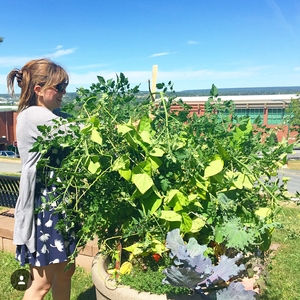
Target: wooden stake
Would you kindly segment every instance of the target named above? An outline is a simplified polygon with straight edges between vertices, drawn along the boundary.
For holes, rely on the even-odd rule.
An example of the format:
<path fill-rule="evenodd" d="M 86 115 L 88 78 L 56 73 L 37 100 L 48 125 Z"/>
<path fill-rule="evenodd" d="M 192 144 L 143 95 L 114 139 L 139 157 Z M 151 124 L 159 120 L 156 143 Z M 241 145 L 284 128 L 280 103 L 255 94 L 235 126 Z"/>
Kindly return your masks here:
<path fill-rule="evenodd" d="M 152 99 L 156 100 L 155 99 L 156 85 L 157 81 L 158 65 L 153 65 L 152 70 L 152 78 L 151 87 Z"/>

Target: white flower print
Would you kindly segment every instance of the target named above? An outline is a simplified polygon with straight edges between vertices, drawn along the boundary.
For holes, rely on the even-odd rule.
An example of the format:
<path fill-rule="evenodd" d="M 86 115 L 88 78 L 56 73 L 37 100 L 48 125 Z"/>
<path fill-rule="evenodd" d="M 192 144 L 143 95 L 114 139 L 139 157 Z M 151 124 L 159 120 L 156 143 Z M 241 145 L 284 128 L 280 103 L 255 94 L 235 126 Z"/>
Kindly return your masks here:
<path fill-rule="evenodd" d="M 39 266 L 41 265 L 39 260 L 36 260 L 35 265 L 36 266 L 40 267 Z"/>
<path fill-rule="evenodd" d="M 60 259 L 54 259 L 54 260 L 49 262 L 49 264 L 53 264 L 61 262 L 58 260 Z"/>
<path fill-rule="evenodd" d="M 36 251 L 36 257 L 39 257 L 40 256 L 39 252 Z"/>
<path fill-rule="evenodd" d="M 47 251 L 49 254 L 49 251 L 46 245 L 45 246 L 45 243 L 41 249 L 41 253 L 45 254 Z"/>
<path fill-rule="evenodd" d="M 36 222 L 37 226 L 40 226 L 41 225 L 41 221 L 40 218 L 37 218 Z"/>
<path fill-rule="evenodd" d="M 64 246 L 62 242 L 62 241 L 55 239 L 54 242 L 55 245 L 54 246 L 50 244 L 51 247 L 56 247 L 59 252 L 63 252 Z"/>
<path fill-rule="evenodd" d="M 39 231 L 43 234 L 38 238 L 43 242 L 45 242 L 49 239 L 50 235 L 51 234 L 45 233 L 45 234 L 41 231 Z"/>
<path fill-rule="evenodd" d="M 49 217 L 49 219 L 45 224 L 46 227 L 52 227 L 53 222 Z"/>

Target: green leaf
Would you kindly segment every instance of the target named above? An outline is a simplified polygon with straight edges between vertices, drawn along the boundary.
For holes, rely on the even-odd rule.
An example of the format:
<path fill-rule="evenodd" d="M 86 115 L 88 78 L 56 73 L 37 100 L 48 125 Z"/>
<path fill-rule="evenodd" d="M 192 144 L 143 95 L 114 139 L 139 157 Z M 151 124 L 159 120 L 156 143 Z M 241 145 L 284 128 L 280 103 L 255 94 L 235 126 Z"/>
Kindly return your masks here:
<path fill-rule="evenodd" d="M 92 116 L 89 120 L 91 124 L 93 124 L 94 127 L 98 127 L 100 123 L 98 118 L 96 116 Z"/>
<path fill-rule="evenodd" d="M 90 131 L 92 127 L 92 125 L 91 124 L 87 124 L 87 125 L 83 127 L 80 131 L 82 134 L 88 134 Z"/>
<path fill-rule="evenodd" d="M 214 238 L 215 242 L 220 244 L 221 243 L 224 241 L 224 236 L 222 231 L 222 227 L 220 226 L 216 226 L 215 229 L 215 233 Z"/>
<path fill-rule="evenodd" d="M 127 155 L 123 155 L 119 157 L 113 162 L 112 169 L 112 170 L 116 171 L 120 169 L 127 169 L 129 167 L 130 163 L 129 159 Z"/>
<path fill-rule="evenodd" d="M 213 83 L 210 91 L 210 96 L 214 97 L 218 97 L 218 89 L 217 88 Z"/>
<path fill-rule="evenodd" d="M 226 247 L 238 248 L 236 249 L 244 250 L 247 245 L 252 244 L 254 243 L 255 237 L 254 231 L 250 230 L 252 229 L 250 228 L 247 229 L 242 226 L 238 220 L 233 219 L 229 222 L 224 224 L 222 230 L 223 234 L 227 241 L 226 245 L 228 246 Z"/>
<path fill-rule="evenodd" d="M 150 134 L 151 130 L 151 119 L 147 116 L 143 116 L 140 120 L 138 127 L 138 131 L 141 132 L 149 132 Z"/>
<path fill-rule="evenodd" d="M 148 174 L 144 173 L 142 174 L 133 174 L 132 176 L 132 180 L 133 182 L 141 193 L 144 194 L 150 189 L 153 185 L 154 184 L 152 179 Z"/>
<path fill-rule="evenodd" d="M 119 169 L 118 171 L 119 173 L 125 180 L 130 181 L 131 179 L 131 177 L 132 173 L 130 169 Z"/>
<path fill-rule="evenodd" d="M 150 156 L 148 158 L 149 163 L 150 162 L 152 170 L 154 171 L 158 169 L 160 166 L 162 162 L 159 158 Z"/>
<path fill-rule="evenodd" d="M 151 212 L 151 214 L 155 213 L 161 205 L 162 204 L 162 200 L 157 194 L 153 192 L 146 198 L 142 198 L 141 201 L 142 204 L 146 210 Z"/>
<path fill-rule="evenodd" d="M 223 159 L 227 161 L 228 160 L 230 160 L 230 155 L 217 141 L 217 147 L 220 155 Z"/>
<path fill-rule="evenodd" d="M 211 161 L 207 167 L 205 168 L 204 175 L 205 178 L 213 176 L 217 174 L 222 171 L 224 165 L 224 161 L 218 156 L 217 157 L 216 155 L 215 160 Z"/>
<path fill-rule="evenodd" d="M 181 213 L 182 220 L 180 226 L 180 230 L 181 232 L 186 233 L 190 231 L 192 227 L 192 220 L 190 216 L 185 212 Z"/>

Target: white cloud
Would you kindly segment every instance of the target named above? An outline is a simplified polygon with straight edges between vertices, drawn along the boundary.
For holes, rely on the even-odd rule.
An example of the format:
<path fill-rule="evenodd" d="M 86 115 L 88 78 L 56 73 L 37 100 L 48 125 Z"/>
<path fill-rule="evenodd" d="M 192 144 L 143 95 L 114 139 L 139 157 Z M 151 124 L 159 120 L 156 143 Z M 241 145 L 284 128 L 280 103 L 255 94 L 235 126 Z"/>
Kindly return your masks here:
<path fill-rule="evenodd" d="M 298 71 L 296 72 L 300 71 L 300 67 L 296 67 L 295 66 L 294 71 Z"/>
<path fill-rule="evenodd" d="M 69 49 L 60 49 L 53 53 L 47 54 L 46 53 L 45 57 L 54 58 L 55 58 L 71 54 L 75 52 L 76 48 L 71 48 Z"/>
<path fill-rule="evenodd" d="M 170 71 L 162 71 L 158 70 L 157 82 L 166 82 L 171 80 L 176 86 L 182 86 L 183 90 L 185 84 L 190 84 L 189 81 L 195 81 L 199 82 L 206 81 L 213 82 L 216 80 L 233 80 L 258 76 L 260 70 L 267 68 L 267 66 L 260 66 L 242 70 L 230 70 L 226 71 L 209 69 L 198 70 L 182 69 Z M 116 79 L 116 75 L 121 72 L 110 70 L 100 69 L 96 71 L 84 73 L 70 72 L 70 85 L 68 90 L 73 91 L 79 87 L 88 87 L 93 83 L 97 83 L 97 76 L 103 76 L 106 80 L 111 79 Z M 149 80 L 152 81 L 152 71 L 150 68 L 149 70 L 131 71 L 122 70 L 123 74 L 128 78 L 131 85 L 132 86 L 141 84 L 141 90 L 147 90 Z M 193 87 L 197 89 L 197 86 Z"/>
<path fill-rule="evenodd" d="M 199 42 L 193 40 L 189 40 L 188 43 L 190 45 L 200 44 L 199 43 Z"/>
<path fill-rule="evenodd" d="M 290 33 L 293 35 L 294 35 L 293 26 L 288 22 L 283 13 L 279 5 L 273 0 L 267 0 L 268 5 L 269 5 L 273 12 L 276 18 L 279 25 L 284 28 Z"/>
<path fill-rule="evenodd" d="M 63 46 L 62 45 L 58 45 L 55 49 L 57 50 L 63 48 Z"/>
<path fill-rule="evenodd" d="M 51 59 L 55 59 L 62 56 L 69 55 L 75 52 L 76 48 L 71 48 L 69 49 L 59 49 L 56 51 L 52 53 L 44 54 L 38 57 L 36 56 L 7 56 L 1 57 L 0 55 L 0 67 L 7 67 L 16 68 L 16 67 L 20 68 L 27 62 L 33 59 L 41 58 L 46 57 Z"/>
<path fill-rule="evenodd" d="M 69 68 L 73 70 L 78 70 L 89 69 L 102 68 L 107 66 L 107 64 L 101 63 L 103 64 L 99 63 L 97 64 L 89 64 L 87 65 L 73 66 Z"/>
<path fill-rule="evenodd" d="M 156 57 L 168 55 L 171 53 L 169 52 L 159 52 L 161 53 L 156 53 L 149 56 L 151 57 Z"/>

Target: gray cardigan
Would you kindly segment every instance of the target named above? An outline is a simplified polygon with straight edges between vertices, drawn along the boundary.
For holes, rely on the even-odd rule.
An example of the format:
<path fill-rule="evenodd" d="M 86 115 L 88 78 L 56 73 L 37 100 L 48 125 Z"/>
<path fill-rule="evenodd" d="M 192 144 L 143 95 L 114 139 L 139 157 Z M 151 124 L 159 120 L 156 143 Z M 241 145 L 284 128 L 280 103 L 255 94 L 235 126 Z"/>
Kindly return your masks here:
<path fill-rule="evenodd" d="M 18 147 L 22 164 L 22 170 L 19 191 L 19 195 L 15 209 L 15 219 L 13 243 L 17 245 L 26 245 L 31 253 L 35 252 L 35 229 L 34 206 L 34 201 L 36 178 L 36 165 L 41 156 L 40 153 L 34 152 L 29 152 L 37 138 L 41 134 L 37 128 L 38 125 L 53 125 L 53 119 L 58 119 L 59 117 L 55 115 L 47 108 L 39 106 L 31 106 L 22 111 L 17 118 L 16 137 L 17 135 Z"/>

